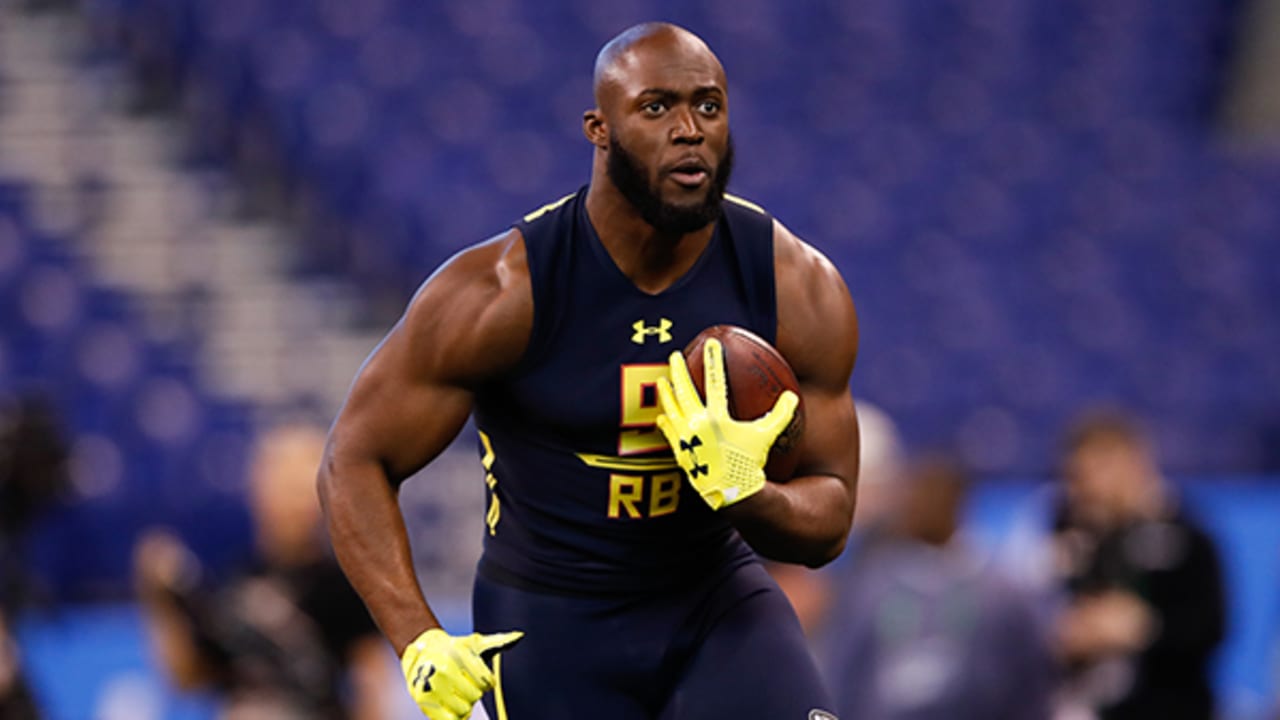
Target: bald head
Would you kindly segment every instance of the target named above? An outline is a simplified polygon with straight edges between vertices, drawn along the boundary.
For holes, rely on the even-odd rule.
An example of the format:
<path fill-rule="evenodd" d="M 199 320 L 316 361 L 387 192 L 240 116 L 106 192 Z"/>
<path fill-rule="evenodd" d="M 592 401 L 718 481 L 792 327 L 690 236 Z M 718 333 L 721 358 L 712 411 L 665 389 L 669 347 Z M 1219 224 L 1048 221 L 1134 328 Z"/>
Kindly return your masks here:
<path fill-rule="evenodd" d="M 665 56 L 674 61 L 698 62 L 709 63 L 723 80 L 723 69 L 718 59 L 702 39 L 690 31 L 673 24 L 662 22 L 650 22 L 632 26 L 616 36 L 603 46 L 596 58 L 593 76 L 593 90 L 597 105 L 603 107 L 605 103 L 602 97 L 607 88 L 617 85 L 626 76 L 636 70 L 643 61 L 642 55 L 649 51 Z"/>

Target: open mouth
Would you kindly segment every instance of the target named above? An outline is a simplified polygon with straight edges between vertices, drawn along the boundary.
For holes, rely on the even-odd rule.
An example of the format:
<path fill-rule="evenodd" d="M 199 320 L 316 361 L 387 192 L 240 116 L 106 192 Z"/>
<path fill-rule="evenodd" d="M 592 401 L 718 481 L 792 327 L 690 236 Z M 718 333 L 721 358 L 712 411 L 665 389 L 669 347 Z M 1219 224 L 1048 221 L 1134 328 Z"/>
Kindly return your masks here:
<path fill-rule="evenodd" d="M 709 171 L 705 164 L 697 161 L 687 161 L 676 165 L 667 173 L 677 184 L 689 188 L 699 187 L 707 181 L 710 175 Z"/>

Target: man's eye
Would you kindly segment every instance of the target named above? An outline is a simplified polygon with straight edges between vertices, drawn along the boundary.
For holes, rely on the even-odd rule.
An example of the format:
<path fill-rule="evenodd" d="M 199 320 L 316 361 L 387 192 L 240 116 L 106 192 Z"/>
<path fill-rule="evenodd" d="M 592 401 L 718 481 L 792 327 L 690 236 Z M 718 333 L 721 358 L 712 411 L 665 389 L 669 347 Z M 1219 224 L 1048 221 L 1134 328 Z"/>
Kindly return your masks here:
<path fill-rule="evenodd" d="M 721 109 L 720 102 L 709 100 L 705 100 L 699 104 L 699 110 L 708 115 L 717 113 Z"/>
<path fill-rule="evenodd" d="M 649 114 L 659 114 L 666 109 L 665 103 L 658 101 L 652 101 L 644 105 L 642 109 Z"/>

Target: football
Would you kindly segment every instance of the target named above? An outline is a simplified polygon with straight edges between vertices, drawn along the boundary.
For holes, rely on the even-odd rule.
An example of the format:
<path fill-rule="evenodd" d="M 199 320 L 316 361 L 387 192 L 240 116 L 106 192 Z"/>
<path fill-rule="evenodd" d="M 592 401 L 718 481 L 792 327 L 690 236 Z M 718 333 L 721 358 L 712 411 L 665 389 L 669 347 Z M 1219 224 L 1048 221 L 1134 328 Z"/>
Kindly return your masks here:
<path fill-rule="evenodd" d="M 798 382 L 790 365 L 774 347 L 757 335 L 741 327 L 730 325 L 715 325 L 702 331 L 686 346 L 683 353 L 694 383 L 705 402 L 703 347 L 708 338 L 717 338 L 722 346 L 726 370 L 728 409 L 734 419 L 747 421 L 757 419 L 770 411 L 783 391 L 788 389 L 800 395 Z M 793 475 L 799 460 L 799 447 L 804 427 L 804 407 L 802 397 L 791 422 L 778 438 L 770 453 L 765 470 L 767 479 L 777 482 L 785 482 Z"/>

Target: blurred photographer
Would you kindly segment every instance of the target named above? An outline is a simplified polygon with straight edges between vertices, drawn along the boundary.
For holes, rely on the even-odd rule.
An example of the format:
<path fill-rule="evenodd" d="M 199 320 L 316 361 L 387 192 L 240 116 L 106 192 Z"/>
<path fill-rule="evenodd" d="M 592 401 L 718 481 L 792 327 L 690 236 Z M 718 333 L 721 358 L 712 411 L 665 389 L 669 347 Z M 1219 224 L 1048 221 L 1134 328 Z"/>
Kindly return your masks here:
<path fill-rule="evenodd" d="M 831 615 L 824 663 L 841 718 L 864 720 L 1045 720 L 1056 678 L 1047 630 L 1036 614 L 1032 596 L 1021 591 L 959 536 L 961 516 L 970 482 L 966 469 L 948 456 L 928 456 L 913 462 L 884 491 L 883 505 L 874 528 L 874 543 L 863 546 L 841 580 Z"/>
<path fill-rule="evenodd" d="M 1054 572 L 1067 597 L 1057 628 L 1058 651 L 1070 674 L 1067 696 L 1079 716 L 1092 714 L 1105 720 L 1160 718 L 1164 720 L 1210 720 L 1214 705 L 1209 675 L 1211 655 L 1223 638 L 1225 620 L 1224 593 L 1218 556 L 1211 538 L 1193 521 L 1159 472 L 1150 442 L 1131 419 L 1114 411 L 1087 415 L 1067 433 L 1063 463 L 1064 487 L 1053 530 Z"/>
<path fill-rule="evenodd" d="M 135 549 L 135 576 L 138 595 L 144 609 L 152 651 L 177 686 L 186 689 L 212 687 L 223 691 L 227 700 L 223 716 L 229 720 L 375 719 L 387 716 L 381 700 L 389 676 L 386 648 L 362 603 L 326 550 L 313 480 L 323 449 L 323 432 L 311 427 L 283 427 L 267 433 L 260 443 L 250 471 L 250 499 L 258 556 L 256 564 L 230 582 L 213 587 L 203 576 L 198 560 L 175 535 L 159 529 L 146 534 Z"/>

